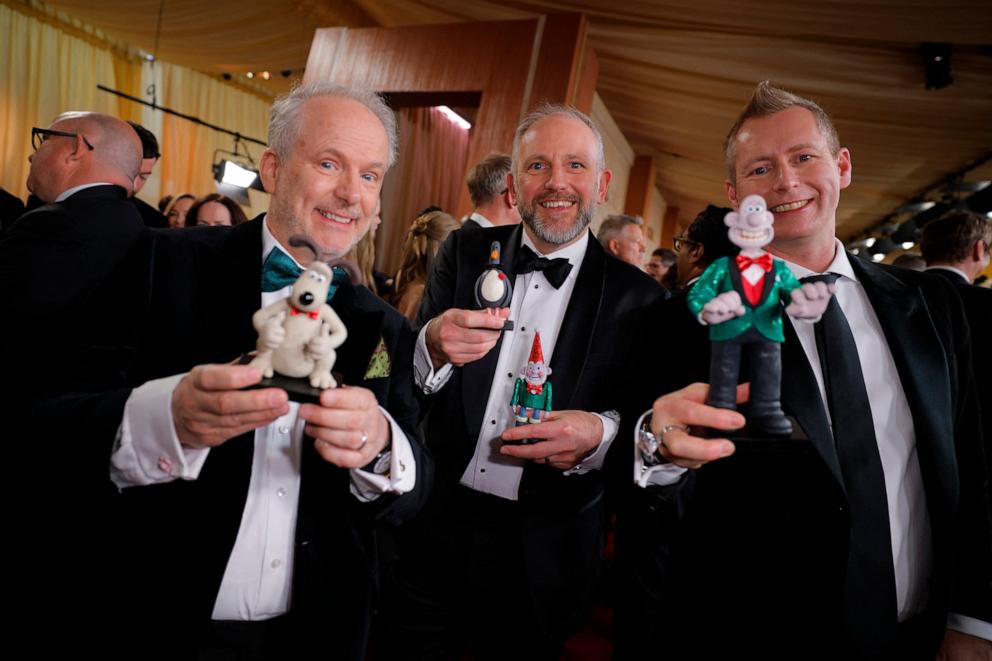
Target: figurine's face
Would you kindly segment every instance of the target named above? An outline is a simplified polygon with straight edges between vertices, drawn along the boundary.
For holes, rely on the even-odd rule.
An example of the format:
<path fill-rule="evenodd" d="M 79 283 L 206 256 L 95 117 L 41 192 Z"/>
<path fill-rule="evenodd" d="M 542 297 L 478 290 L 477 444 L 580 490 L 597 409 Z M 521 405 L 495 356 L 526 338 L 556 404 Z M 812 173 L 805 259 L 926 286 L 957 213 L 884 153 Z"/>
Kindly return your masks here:
<path fill-rule="evenodd" d="M 774 217 L 767 209 L 765 201 L 760 195 L 750 195 L 742 201 L 737 211 L 728 213 L 725 218 L 725 222 L 729 229 L 728 236 L 731 242 L 743 249 L 759 249 L 771 242 L 774 237 Z"/>
<path fill-rule="evenodd" d="M 379 196 L 389 157 L 389 146 L 386 131 L 380 120 L 361 103 L 347 98 L 324 96 L 308 100 L 299 112 L 297 138 L 289 154 L 283 159 L 270 149 L 263 154 L 260 172 L 265 189 L 272 194 L 267 220 L 273 235 L 299 261 L 313 258 L 306 248 L 289 248 L 288 238 L 295 234 L 304 234 L 325 252 L 325 256 L 340 257 L 345 255 L 369 229 L 378 211 Z"/>
<path fill-rule="evenodd" d="M 528 362 L 524 374 L 525 381 L 529 384 L 534 385 L 544 384 L 551 369 L 546 368 L 544 363 L 538 362 Z"/>
<path fill-rule="evenodd" d="M 332 273 L 330 268 L 322 262 L 314 262 L 302 273 L 293 286 L 290 299 L 293 306 L 299 310 L 307 312 L 315 310 L 325 303 L 328 291 L 332 281 Z"/>
<path fill-rule="evenodd" d="M 515 161 L 516 171 L 508 174 L 508 185 L 523 221 L 530 230 L 538 248 L 546 253 L 569 244 L 580 237 L 592 219 L 596 206 L 604 201 L 612 173 L 608 170 L 599 170 L 599 145 L 592 131 L 579 120 L 565 115 L 552 115 L 535 123 L 521 139 Z"/>
<path fill-rule="evenodd" d="M 803 107 L 793 107 L 769 116 L 749 119 L 744 122 L 736 140 L 734 164 L 736 182 L 726 181 L 728 196 L 735 207 L 739 208 L 748 195 L 761 195 L 767 202 L 768 208 L 774 215 L 777 236 L 775 244 L 834 242 L 836 211 L 841 190 L 851 183 L 851 159 L 847 149 L 841 148 L 836 155 L 832 153 L 811 112 Z"/>

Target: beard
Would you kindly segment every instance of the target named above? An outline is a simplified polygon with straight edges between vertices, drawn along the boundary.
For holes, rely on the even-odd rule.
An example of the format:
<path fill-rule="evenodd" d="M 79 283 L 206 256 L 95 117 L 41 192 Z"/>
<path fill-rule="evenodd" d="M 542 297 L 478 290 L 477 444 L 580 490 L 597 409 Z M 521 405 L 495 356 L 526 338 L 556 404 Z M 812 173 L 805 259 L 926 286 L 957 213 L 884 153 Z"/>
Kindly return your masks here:
<path fill-rule="evenodd" d="M 546 198 L 562 199 L 561 195 L 546 195 L 535 199 L 530 205 L 522 203 L 517 207 L 523 223 L 531 229 L 535 235 L 545 242 L 552 245 L 564 245 L 569 243 L 581 234 L 590 225 L 595 209 L 595 204 L 585 204 L 581 199 L 573 198 L 577 205 L 577 215 L 574 223 L 570 225 L 558 226 L 551 226 L 545 223 L 539 216 L 539 205 Z"/>

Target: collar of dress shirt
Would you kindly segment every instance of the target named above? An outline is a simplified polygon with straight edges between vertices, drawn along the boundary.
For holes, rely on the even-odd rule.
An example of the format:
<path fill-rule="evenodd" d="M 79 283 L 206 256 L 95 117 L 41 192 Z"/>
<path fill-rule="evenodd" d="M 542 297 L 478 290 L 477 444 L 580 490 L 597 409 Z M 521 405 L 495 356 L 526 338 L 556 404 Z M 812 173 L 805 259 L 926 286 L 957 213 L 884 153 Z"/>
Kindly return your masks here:
<path fill-rule="evenodd" d="M 835 273 L 854 282 L 859 282 L 850 263 L 848 255 L 843 245 L 840 240 L 835 238 L 835 256 L 828 268 L 823 271 L 823 273 Z M 811 270 L 797 264 L 792 263 L 787 260 L 781 260 L 784 261 L 792 273 L 799 279 L 817 273 Z"/>
<path fill-rule="evenodd" d="M 95 182 L 84 184 L 67 189 L 57 196 L 54 202 L 59 202 L 63 201 L 74 194 L 85 189 L 100 186 L 115 185 L 108 182 Z"/>
<path fill-rule="evenodd" d="M 302 269 L 306 268 L 294 259 L 290 251 L 277 240 L 268 228 L 267 214 L 263 217 L 262 238 L 262 252 L 261 259 L 263 263 L 273 249 L 277 247 L 290 257 L 296 265 Z"/>
<path fill-rule="evenodd" d="M 490 220 L 480 213 L 474 211 L 468 218 L 478 223 L 481 227 L 490 228 L 495 226 Z"/>
<path fill-rule="evenodd" d="M 540 256 L 549 259 L 564 258 L 568 260 L 572 266 L 567 279 L 576 279 L 587 251 L 590 235 L 589 231 L 585 230 L 582 238 L 565 247 L 543 255 L 531 239 L 526 228 L 522 228 L 522 244 L 527 246 Z"/>
<path fill-rule="evenodd" d="M 967 283 L 971 285 L 971 281 L 965 273 L 958 269 L 954 267 L 947 265 L 941 265 L 937 266 L 932 266 L 925 269 L 927 271 L 940 269 L 948 271 L 958 275 Z"/>

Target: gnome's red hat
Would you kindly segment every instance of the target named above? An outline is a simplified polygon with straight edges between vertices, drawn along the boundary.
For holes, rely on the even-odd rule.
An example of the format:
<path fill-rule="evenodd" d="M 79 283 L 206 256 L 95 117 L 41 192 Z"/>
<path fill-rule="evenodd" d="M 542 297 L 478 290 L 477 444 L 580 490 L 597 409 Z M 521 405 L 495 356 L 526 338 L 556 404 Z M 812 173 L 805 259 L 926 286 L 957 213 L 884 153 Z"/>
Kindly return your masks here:
<path fill-rule="evenodd" d="M 528 362 L 544 364 L 544 359 L 539 332 L 536 332 L 534 338 Z"/>

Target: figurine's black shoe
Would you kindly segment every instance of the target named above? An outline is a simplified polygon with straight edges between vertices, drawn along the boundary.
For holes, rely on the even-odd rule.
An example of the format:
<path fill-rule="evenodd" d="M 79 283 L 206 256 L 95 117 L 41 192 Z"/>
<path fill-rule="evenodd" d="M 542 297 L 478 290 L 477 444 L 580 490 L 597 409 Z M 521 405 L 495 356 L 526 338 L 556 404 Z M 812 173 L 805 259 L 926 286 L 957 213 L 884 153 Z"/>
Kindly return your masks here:
<path fill-rule="evenodd" d="M 771 435 L 782 436 L 788 436 L 792 434 L 793 428 L 791 423 L 787 417 L 780 411 L 775 413 L 755 414 L 750 415 L 748 421 L 750 426 L 763 432 Z"/>

